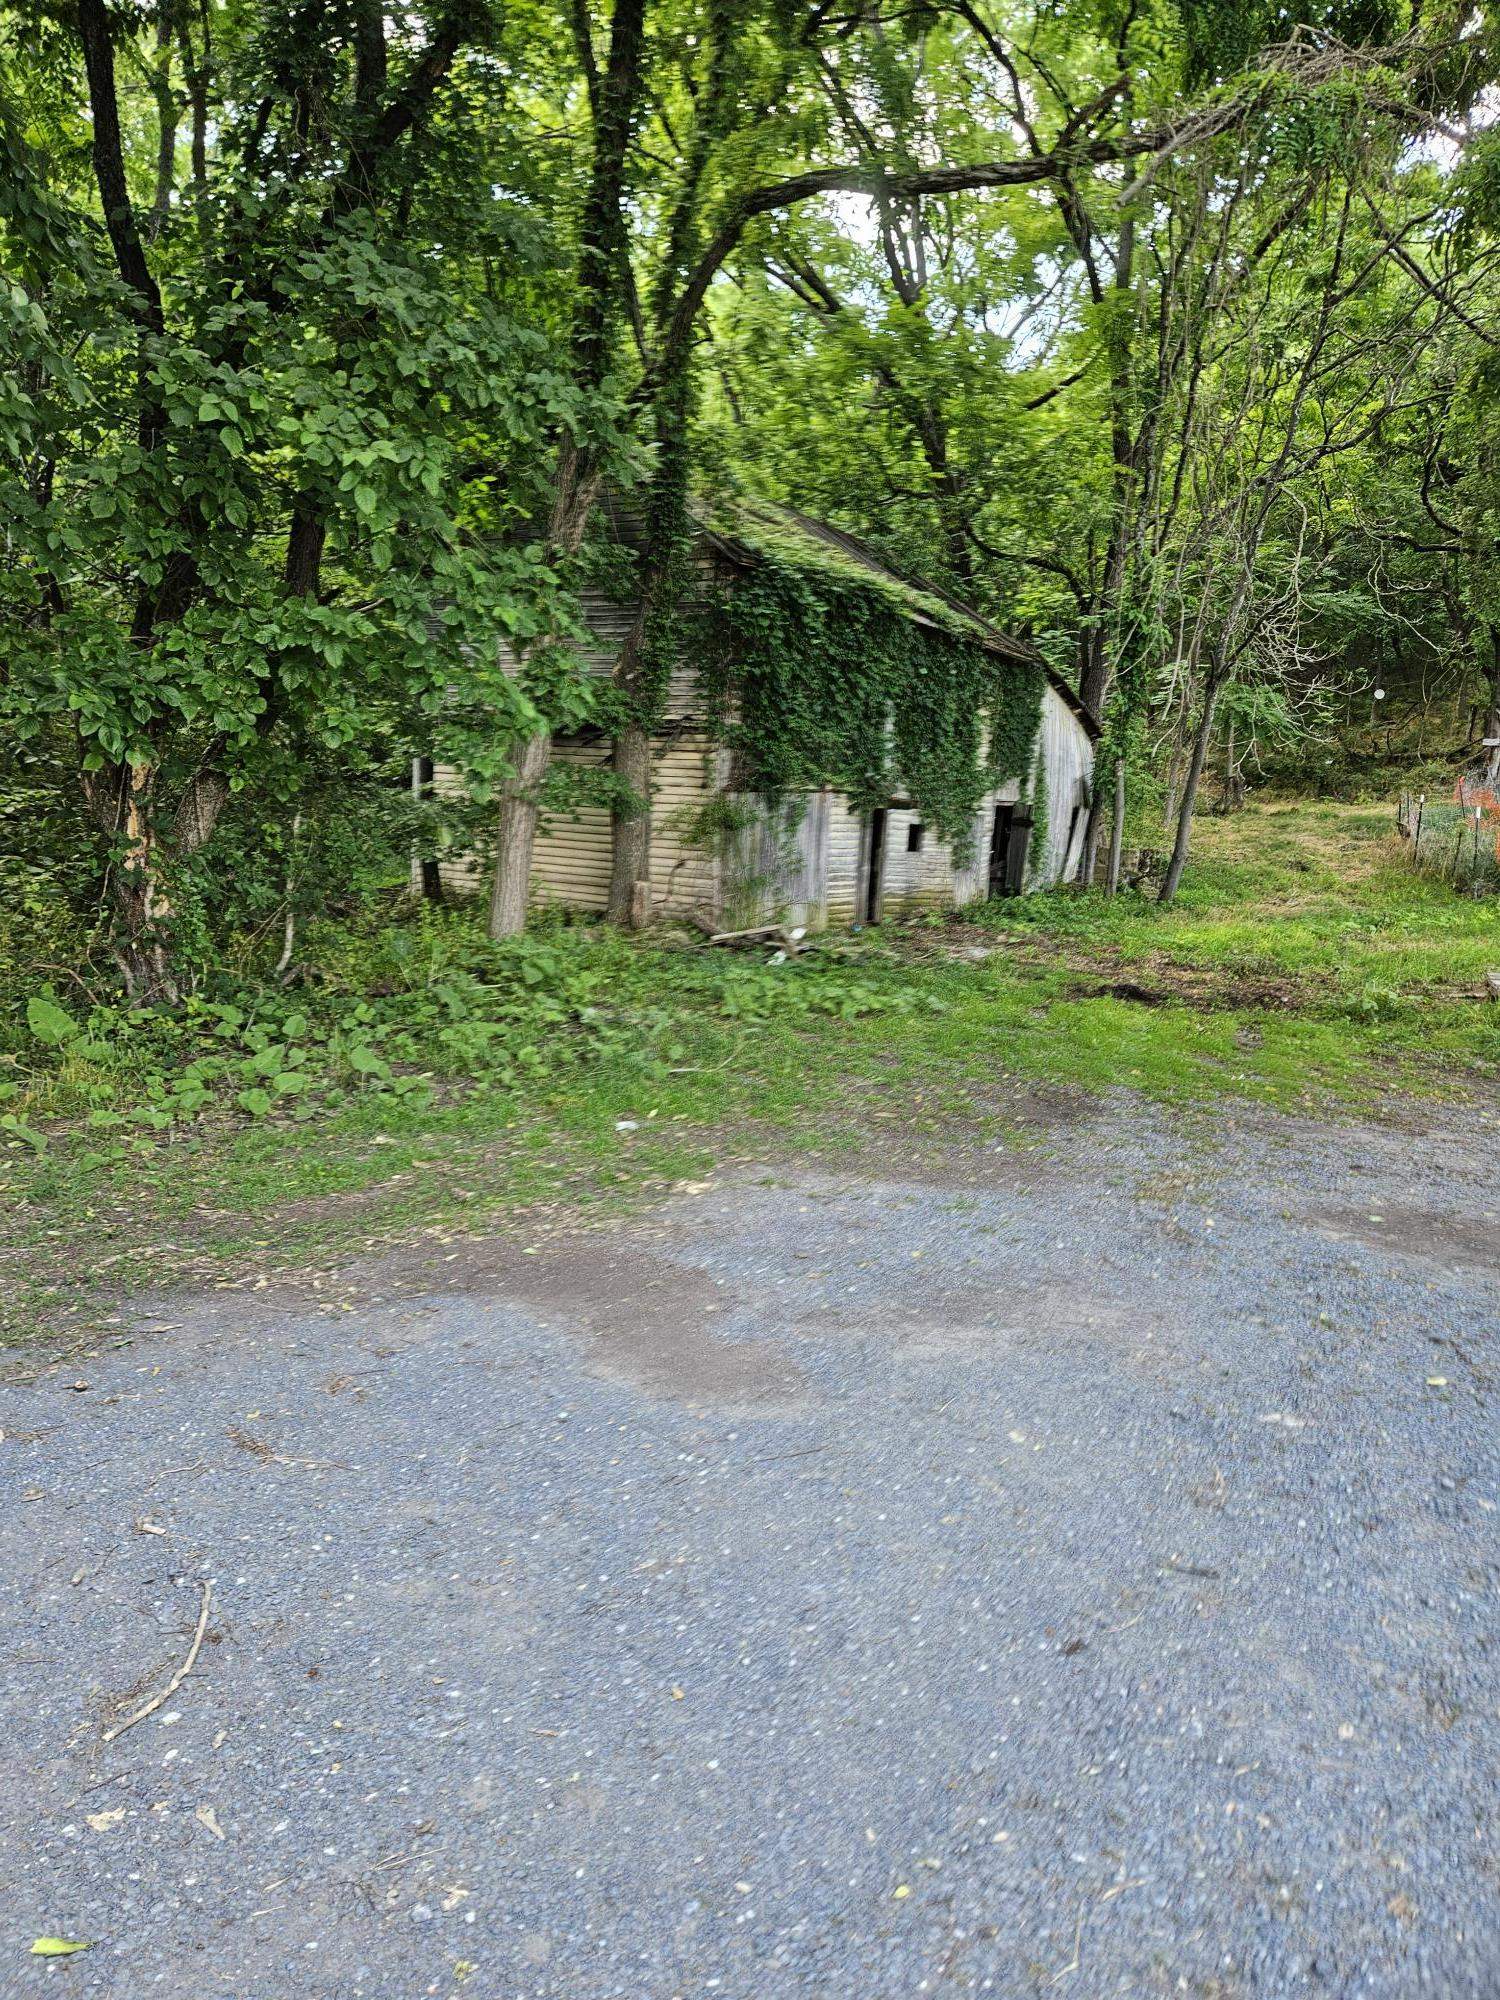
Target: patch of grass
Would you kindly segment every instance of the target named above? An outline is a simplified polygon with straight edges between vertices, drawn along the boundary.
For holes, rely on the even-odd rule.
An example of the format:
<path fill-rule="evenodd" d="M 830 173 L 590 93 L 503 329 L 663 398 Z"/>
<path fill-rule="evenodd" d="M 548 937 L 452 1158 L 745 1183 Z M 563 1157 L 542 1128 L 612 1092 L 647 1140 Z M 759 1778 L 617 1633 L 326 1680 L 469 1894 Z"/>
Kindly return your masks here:
<path fill-rule="evenodd" d="M 1393 1091 L 1459 1091 L 1500 1073 L 1500 1010 L 1470 997 L 1500 958 L 1500 902 L 1467 899 L 1409 869 L 1386 814 L 1344 806 L 1266 806 L 1200 826 L 1196 859 L 1176 907 L 1094 894 L 1035 897 L 839 940 L 789 965 L 575 927 L 495 948 L 464 915 L 319 939 L 325 984 L 302 994 L 247 990 L 207 997 L 175 1019 L 111 1011 L 12 1031 L 0 1193 L 8 1218 L 0 1324 L 12 1337 L 94 1311 L 99 1296 L 189 1276 L 228 1280 L 329 1259 L 347 1248 L 559 1207 L 603 1209 L 701 1175 L 714 1160 L 801 1149 L 837 1152 L 896 1130 L 940 1143 L 957 1128 L 1006 1136 L 1006 1091 L 1039 1083 L 1132 1090 L 1177 1103 L 1231 1097 L 1300 1109 L 1373 1105 Z"/>
<path fill-rule="evenodd" d="M 1199 824 L 1195 858 L 1176 904 L 1166 911 L 1133 894 L 1110 900 L 1098 894 L 990 905 L 979 919 L 1056 945 L 1074 944 L 1080 957 L 1241 976 L 1279 976 L 1289 981 L 1308 1012 L 1361 1014 L 1371 996 L 1388 1010 L 1445 1003 L 1481 986 L 1485 970 L 1500 960 L 1500 899 L 1456 895 L 1450 885 L 1414 871 L 1389 815 L 1356 806 L 1272 806 Z"/>

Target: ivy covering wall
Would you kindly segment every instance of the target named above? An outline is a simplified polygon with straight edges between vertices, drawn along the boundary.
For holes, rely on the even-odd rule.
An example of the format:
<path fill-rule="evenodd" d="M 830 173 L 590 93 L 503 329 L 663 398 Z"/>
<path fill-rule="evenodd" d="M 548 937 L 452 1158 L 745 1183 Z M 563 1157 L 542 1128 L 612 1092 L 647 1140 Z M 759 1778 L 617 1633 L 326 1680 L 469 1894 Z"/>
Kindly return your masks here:
<path fill-rule="evenodd" d="M 771 796 L 832 786 L 863 811 L 903 793 L 963 866 L 971 857 L 974 816 L 986 792 L 1028 772 L 1041 713 L 1045 671 L 1040 662 L 1008 657 L 987 644 L 983 628 L 943 600 L 868 567 L 794 528 L 737 511 L 727 531 L 751 559 L 737 563 L 704 607 L 706 674 L 720 697 L 726 738 L 742 762 L 748 784 Z"/>

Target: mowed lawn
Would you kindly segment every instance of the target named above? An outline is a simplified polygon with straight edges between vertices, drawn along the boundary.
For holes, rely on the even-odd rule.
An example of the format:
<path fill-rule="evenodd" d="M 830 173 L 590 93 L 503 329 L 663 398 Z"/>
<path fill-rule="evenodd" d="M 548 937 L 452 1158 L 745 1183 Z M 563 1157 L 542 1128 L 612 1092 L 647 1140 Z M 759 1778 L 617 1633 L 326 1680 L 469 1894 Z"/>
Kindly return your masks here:
<path fill-rule="evenodd" d="M 485 945 L 466 912 L 425 924 L 416 950 L 397 910 L 376 936 L 314 940 L 332 969 L 307 1004 L 306 1096 L 250 1117 L 227 1090 L 187 1116 L 172 1096 L 173 1030 L 138 1024 L 128 1046 L 87 1039 L 12 1055 L 0 1191 L 7 1214 L 2 1320 L 12 1340 L 61 1324 L 97 1325 L 119 1293 L 180 1278 L 242 1284 L 427 1231 L 492 1229 L 519 1215 L 646 1200 L 721 1161 L 857 1151 L 897 1129 L 919 1143 L 1036 1144 L 1016 1106 L 1040 1087 L 1132 1090 L 1187 1106 L 1234 1098 L 1330 1117 L 1491 1089 L 1500 1075 L 1500 1007 L 1485 999 L 1485 972 L 1500 965 L 1500 900 L 1476 900 L 1412 872 L 1387 810 L 1292 802 L 1201 821 L 1183 894 L 1169 911 L 1143 896 L 1068 892 L 828 937 L 799 960 L 712 950 L 678 933 L 631 941 L 590 924 L 545 929 L 518 982 L 508 947 Z M 400 1015 L 379 1067 L 334 1073 L 356 1018 L 377 1038 Z M 452 963 L 465 953 L 464 1033 L 434 1032 Z"/>

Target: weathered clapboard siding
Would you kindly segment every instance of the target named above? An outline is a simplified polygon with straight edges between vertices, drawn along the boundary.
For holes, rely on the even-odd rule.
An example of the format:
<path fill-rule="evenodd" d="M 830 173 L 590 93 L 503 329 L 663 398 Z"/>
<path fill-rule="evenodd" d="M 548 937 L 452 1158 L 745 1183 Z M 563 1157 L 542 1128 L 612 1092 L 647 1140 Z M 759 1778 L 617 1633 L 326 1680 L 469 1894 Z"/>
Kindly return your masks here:
<path fill-rule="evenodd" d="M 612 837 L 610 813 L 602 806 L 592 805 L 541 814 L 533 854 L 531 897 L 538 905 L 558 907 L 596 913 L 607 907 L 610 886 Z M 607 742 L 572 743 L 564 739 L 554 743 L 554 759 L 558 764 L 599 768 L 609 762 L 610 747 Z"/>
<path fill-rule="evenodd" d="M 831 794 L 823 791 L 772 802 L 750 793 L 728 794 L 727 799 L 741 821 L 724 839 L 721 921 L 725 928 L 747 927 L 759 922 L 776 921 L 809 929 L 820 928 L 826 920 L 826 835 Z"/>
<path fill-rule="evenodd" d="M 1085 727 L 1052 686 L 1047 687 L 1043 702 L 1040 746 L 1046 781 L 1047 822 L 1045 850 L 1028 878 L 1028 887 L 1049 887 L 1076 876 L 1081 854 L 1082 833 L 1093 767 L 1093 745 Z"/>
<path fill-rule="evenodd" d="M 825 921 L 829 924 L 846 924 L 861 920 L 861 863 L 864 851 L 865 831 L 863 820 L 841 795 L 830 795 L 827 823 L 827 848 L 825 870 Z"/>
<path fill-rule="evenodd" d="M 444 889 L 450 894 L 465 898 L 481 893 L 486 886 L 479 865 L 472 855 L 448 852 L 439 859 L 439 873 Z M 432 789 L 438 797 L 454 798 L 462 795 L 463 787 L 459 772 L 453 765 L 437 764 L 433 768 Z"/>
<path fill-rule="evenodd" d="M 636 608 L 633 603 L 621 603 L 597 589 L 583 589 L 579 601 L 592 643 L 577 648 L 578 655 L 591 677 L 608 679 L 613 673 L 634 620 Z M 702 719 L 704 705 L 697 663 L 681 657 L 672 671 L 661 712 L 667 724 Z"/>
<path fill-rule="evenodd" d="M 657 748 L 653 771 L 653 806 L 650 869 L 654 910 L 687 914 L 695 909 L 716 917 L 721 898 L 721 863 L 716 839 L 705 837 L 692 823 L 706 803 L 722 791 L 727 774 L 728 755 L 703 733 L 688 734 Z"/>
<path fill-rule="evenodd" d="M 967 864 L 962 867 L 956 866 L 952 847 L 932 840 L 925 877 L 926 899 L 929 904 L 946 902 L 959 906 L 986 898 L 988 894 L 990 852 L 995 804 L 1017 796 L 1017 785 L 1010 784 L 986 796 L 976 811 L 971 825 Z"/>
<path fill-rule="evenodd" d="M 832 793 L 824 789 L 798 802 L 803 809 L 796 815 L 795 836 L 791 849 L 788 869 L 781 885 L 786 904 L 788 924 L 814 930 L 826 924 L 827 886 L 827 829 Z"/>
<path fill-rule="evenodd" d="M 653 907 L 660 911 L 718 910 L 720 864 L 712 847 L 690 839 L 690 817 L 724 786 L 728 757 L 704 732 L 691 732 L 658 744 L 654 760 L 651 871 Z M 532 897 L 537 904 L 595 914 L 607 908 L 611 875 L 612 833 L 609 810 L 592 804 L 545 813 L 540 818 L 533 856 Z M 445 888 L 459 896 L 482 893 L 486 885 L 472 856 L 444 858 L 439 867 Z M 611 747 L 603 740 L 582 742 L 559 739 L 552 750 L 556 763 L 599 767 L 608 763 Z M 454 796 L 462 786 L 456 769 L 441 765 L 434 770 L 434 787 L 441 795 Z"/>
<path fill-rule="evenodd" d="M 927 896 L 925 885 L 928 837 L 924 830 L 921 850 L 909 851 L 908 842 L 911 829 L 921 825 L 920 815 L 908 807 L 892 807 L 887 811 L 883 881 L 883 908 L 886 915 L 895 915 L 921 907 Z"/>
<path fill-rule="evenodd" d="M 653 817 L 650 870 L 654 911 L 716 910 L 719 896 L 718 862 L 711 843 L 693 838 L 692 818 L 723 783 L 723 754 L 706 735 L 692 734 L 657 744 L 653 765 Z M 612 856 L 611 818 L 606 808 L 589 806 L 543 815 L 533 853 L 533 897 L 538 903 L 594 913 L 608 906 Z M 559 744 L 554 753 L 560 761 L 600 766 L 609 762 L 609 745 L 602 742 L 588 745 Z"/>

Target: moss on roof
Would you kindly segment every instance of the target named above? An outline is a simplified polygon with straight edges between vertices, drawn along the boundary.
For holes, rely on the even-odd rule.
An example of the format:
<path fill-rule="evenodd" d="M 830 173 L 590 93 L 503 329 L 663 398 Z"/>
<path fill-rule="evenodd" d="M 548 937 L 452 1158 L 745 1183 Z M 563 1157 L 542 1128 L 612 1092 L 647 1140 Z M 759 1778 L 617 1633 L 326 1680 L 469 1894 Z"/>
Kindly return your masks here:
<path fill-rule="evenodd" d="M 833 532 L 823 533 L 797 515 L 763 502 L 742 499 L 717 502 L 701 516 L 709 532 L 736 551 L 826 579 L 842 587 L 856 587 L 881 597 L 899 615 L 917 618 L 951 634 L 1019 653 L 1027 651 L 963 608 L 896 575 L 873 554 L 859 554 L 841 545 Z"/>

